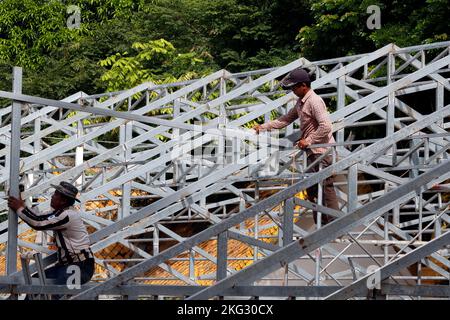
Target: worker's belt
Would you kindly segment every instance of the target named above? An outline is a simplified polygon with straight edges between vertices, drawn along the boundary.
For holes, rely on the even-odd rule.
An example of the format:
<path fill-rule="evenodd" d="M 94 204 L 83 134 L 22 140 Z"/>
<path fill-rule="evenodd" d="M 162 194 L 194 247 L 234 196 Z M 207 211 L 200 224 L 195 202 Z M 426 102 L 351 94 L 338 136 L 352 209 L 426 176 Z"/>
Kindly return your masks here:
<path fill-rule="evenodd" d="M 78 262 L 82 262 L 86 260 L 92 258 L 93 260 L 94 256 L 91 249 L 89 248 L 87 249 L 82 249 L 79 253 L 69 252 L 69 253 L 66 252 L 66 256 L 62 257 L 59 262 L 61 263 L 59 264 L 70 264 Z M 68 253 L 70 255 L 68 257 L 67 255 Z"/>

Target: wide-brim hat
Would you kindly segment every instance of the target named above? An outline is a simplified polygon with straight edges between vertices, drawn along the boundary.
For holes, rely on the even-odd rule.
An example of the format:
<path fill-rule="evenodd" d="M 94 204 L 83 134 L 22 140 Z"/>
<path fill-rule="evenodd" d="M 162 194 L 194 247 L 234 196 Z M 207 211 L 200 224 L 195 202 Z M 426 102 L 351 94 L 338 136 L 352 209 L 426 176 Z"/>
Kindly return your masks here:
<path fill-rule="evenodd" d="M 52 187 L 59 192 L 65 196 L 69 198 L 73 199 L 78 202 L 80 202 L 80 201 L 77 197 L 78 191 L 79 193 L 78 188 L 71 184 L 63 181 L 59 185 L 55 185 L 51 184 Z"/>

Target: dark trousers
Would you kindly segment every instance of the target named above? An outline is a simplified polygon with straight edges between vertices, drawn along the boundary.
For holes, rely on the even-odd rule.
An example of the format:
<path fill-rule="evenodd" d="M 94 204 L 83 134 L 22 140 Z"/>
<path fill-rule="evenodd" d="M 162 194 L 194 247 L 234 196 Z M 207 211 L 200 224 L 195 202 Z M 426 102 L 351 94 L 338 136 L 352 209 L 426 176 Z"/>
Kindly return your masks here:
<path fill-rule="evenodd" d="M 88 283 L 92 277 L 94 273 L 95 269 L 95 261 L 92 257 L 81 262 L 75 262 L 69 265 L 58 264 L 49 268 L 45 270 L 46 279 L 50 279 L 54 280 L 56 285 L 70 285 L 73 283 L 66 283 L 73 274 L 73 271 L 68 273 L 69 266 L 74 265 L 78 266 L 80 269 L 80 284 Z M 62 296 L 60 295 L 53 295 L 51 299 L 57 300 Z M 31 277 L 36 278 L 38 277 L 37 273 Z M 29 299 L 28 294 L 26 298 L 27 301 Z"/>
<path fill-rule="evenodd" d="M 330 176 L 330 177 L 323 181 L 322 188 L 322 204 L 327 207 L 335 210 L 339 210 L 338 200 L 334 186 L 334 176 Z M 307 189 L 307 196 L 309 201 L 312 202 L 317 203 L 318 191 L 318 185 L 316 184 Z M 320 161 L 321 167 L 323 169 L 331 165 L 332 163 L 332 156 L 328 155 Z M 322 213 L 321 216 L 321 222 L 322 226 L 331 222 L 336 219 L 329 215 Z M 308 166 L 321 156 L 321 154 L 310 154 L 307 158 L 307 164 Z M 306 172 L 310 173 L 319 171 L 319 163 L 315 165 Z M 313 210 L 313 215 L 314 221 L 317 225 L 317 212 Z"/>

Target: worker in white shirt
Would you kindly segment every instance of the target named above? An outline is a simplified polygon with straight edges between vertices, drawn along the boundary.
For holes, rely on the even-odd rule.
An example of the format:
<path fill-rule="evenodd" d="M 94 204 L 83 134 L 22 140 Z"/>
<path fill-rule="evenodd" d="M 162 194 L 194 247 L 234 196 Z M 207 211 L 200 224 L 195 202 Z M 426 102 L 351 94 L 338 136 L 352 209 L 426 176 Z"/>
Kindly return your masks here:
<path fill-rule="evenodd" d="M 53 231 L 57 249 L 58 262 L 53 266 L 45 270 L 46 278 L 55 280 L 56 284 L 66 285 L 68 279 L 74 272 L 68 272 L 69 266 L 74 265 L 78 266 L 80 270 L 80 284 L 88 282 L 92 277 L 94 273 L 94 256 L 90 248 L 89 235 L 79 213 L 73 206 L 76 201 L 80 202 L 76 197 L 79 189 L 67 182 L 62 182 L 58 185 L 51 185 L 56 189 L 51 199 L 51 209 L 49 212 L 39 213 L 32 209 L 26 207 L 24 201 L 11 196 L 8 199 L 8 206 L 18 214 L 20 218 L 35 230 L 47 231 L 49 230 Z"/>

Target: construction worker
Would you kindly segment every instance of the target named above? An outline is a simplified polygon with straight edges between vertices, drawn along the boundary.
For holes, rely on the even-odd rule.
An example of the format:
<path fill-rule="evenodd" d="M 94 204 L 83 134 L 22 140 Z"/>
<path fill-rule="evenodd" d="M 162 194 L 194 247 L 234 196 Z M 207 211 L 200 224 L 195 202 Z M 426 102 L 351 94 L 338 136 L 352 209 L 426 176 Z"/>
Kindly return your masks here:
<path fill-rule="evenodd" d="M 62 182 L 58 185 L 50 185 L 55 188 L 50 204 L 52 210 L 45 213 L 39 213 L 32 209 L 26 207 L 23 200 L 10 196 L 8 199 L 8 206 L 18 214 L 21 219 L 34 229 L 43 231 L 52 230 L 56 241 L 58 262 L 52 267 L 45 270 L 46 279 L 54 279 L 56 284 L 65 285 L 83 284 L 87 282 L 92 278 L 94 271 L 94 256 L 90 248 L 90 242 L 88 233 L 80 215 L 73 206 L 76 201 L 80 202 L 76 197 L 79 189 L 67 182 Z M 72 267 L 68 270 L 69 266 L 78 266 L 80 279 L 73 281 L 76 267 Z M 70 276 L 71 283 L 67 283 Z"/>
<path fill-rule="evenodd" d="M 300 118 L 301 139 L 296 143 L 299 148 L 307 151 L 307 163 L 308 167 L 324 153 L 328 151 L 328 148 L 309 148 L 310 145 L 317 144 L 325 144 L 336 143 L 332 134 L 332 125 L 323 99 L 314 92 L 311 88 L 311 79 L 308 73 L 303 69 L 299 68 L 294 70 L 282 79 L 280 84 L 283 89 L 290 90 L 299 98 L 295 106 L 286 114 L 275 120 L 254 127 L 254 130 L 259 134 L 261 131 L 284 128 L 298 118 Z M 323 184 L 323 202 L 325 206 L 339 211 L 338 199 L 333 185 L 334 181 L 334 177 L 328 177 Z M 308 200 L 312 202 L 317 202 L 318 189 L 317 184 L 307 189 Z M 323 169 L 332 164 L 332 156 L 330 153 L 320 161 Z M 335 219 L 330 216 L 322 213 L 321 223 L 324 225 Z M 314 167 L 310 168 L 308 172 L 319 172 L 319 162 Z M 317 212 L 313 212 L 314 221 L 317 225 Z"/>

